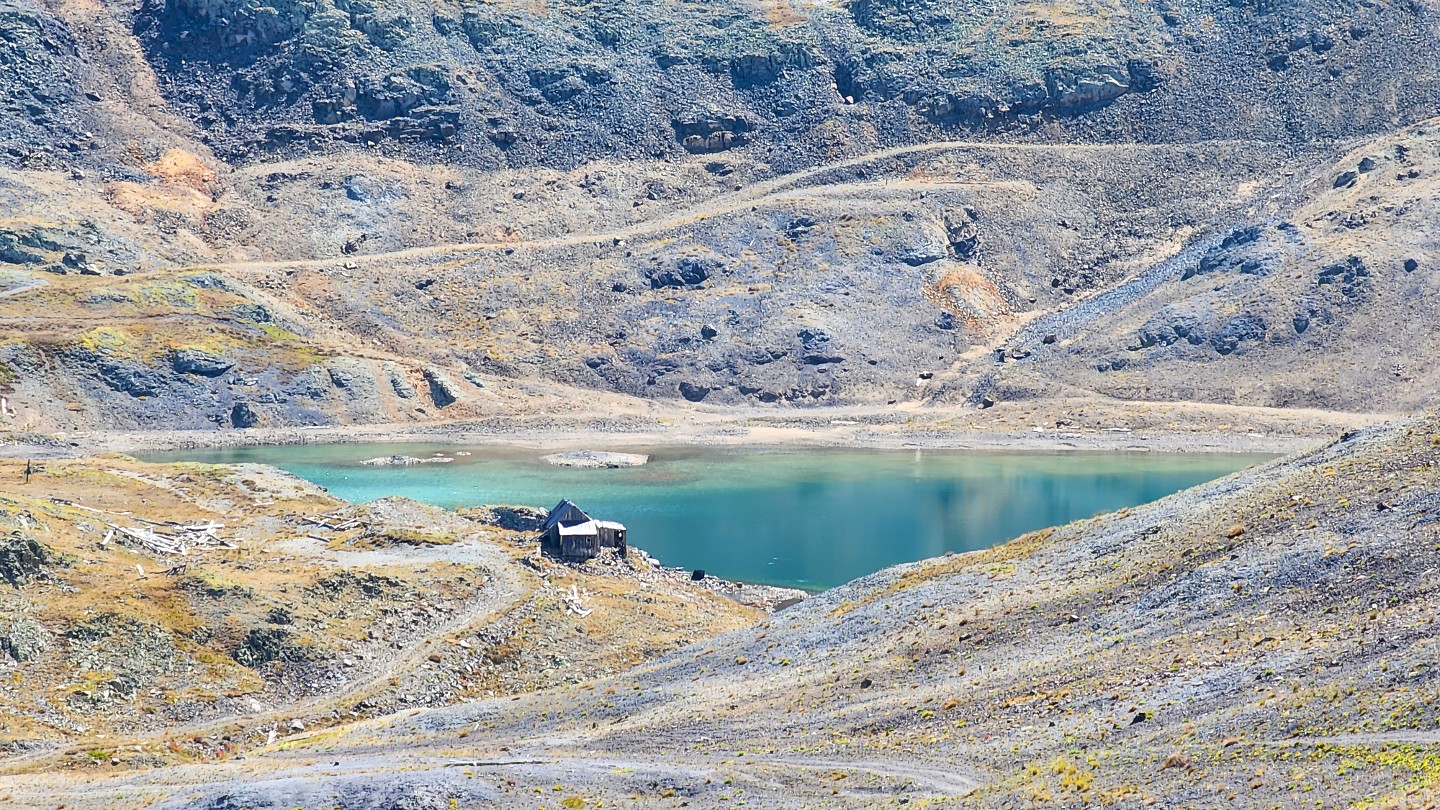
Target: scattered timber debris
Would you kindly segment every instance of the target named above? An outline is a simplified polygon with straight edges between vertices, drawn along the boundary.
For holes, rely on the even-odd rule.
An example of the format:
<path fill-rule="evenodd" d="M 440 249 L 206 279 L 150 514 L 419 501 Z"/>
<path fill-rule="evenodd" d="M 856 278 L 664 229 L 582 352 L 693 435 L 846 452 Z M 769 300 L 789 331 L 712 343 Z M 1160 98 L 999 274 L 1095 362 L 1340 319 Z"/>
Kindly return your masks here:
<path fill-rule="evenodd" d="M 59 498 L 49 498 L 52 503 L 97 514 L 120 517 L 146 525 L 134 528 L 107 520 L 105 524 L 108 530 L 100 542 L 102 546 L 107 545 L 118 537 L 127 538 L 154 553 L 160 554 L 186 556 L 191 549 L 234 549 L 238 547 L 216 534 L 226 525 L 212 521 L 201 524 L 187 524 L 170 521 L 152 521 L 129 513 L 98 509 Z"/>
<path fill-rule="evenodd" d="M 169 524 L 169 529 L 158 531 L 153 525 L 138 529 L 107 522 L 110 531 L 103 542 L 108 542 L 115 533 L 135 541 L 148 550 L 160 554 L 185 556 L 193 549 L 211 549 L 215 548 L 234 549 L 234 545 L 216 535 L 217 530 L 224 528 L 223 524 L 211 522 L 195 525 Z"/>
<path fill-rule="evenodd" d="M 343 532 L 358 528 L 369 528 L 369 524 L 359 518 L 354 517 L 344 518 L 343 511 L 339 511 L 304 517 L 305 522 L 333 532 Z"/>
<path fill-rule="evenodd" d="M 572 582 L 569 594 L 562 595 L 562 599 L 568 611 L 572 612 L 582 618 L 586 617 L 591 614 L 594 610 L 584 608 L 581 597 L 576 585 Z"/>

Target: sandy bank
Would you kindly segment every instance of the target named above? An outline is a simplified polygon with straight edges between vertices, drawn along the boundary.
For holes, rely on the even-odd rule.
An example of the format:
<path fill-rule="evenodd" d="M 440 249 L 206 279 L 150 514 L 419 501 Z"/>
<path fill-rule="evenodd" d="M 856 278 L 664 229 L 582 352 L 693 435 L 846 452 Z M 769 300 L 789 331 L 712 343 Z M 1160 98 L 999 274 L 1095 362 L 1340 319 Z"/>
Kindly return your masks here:
<path fill-rule="evenodd" d="M 219 429 L 212 431 L 100 431 L 60 435 L 46 442 L 20 441 L 0 446 L 0 457 L 53 457 L 286 444 L 371 443 L 419 443 L 516 446 L 551 452 L 588 448 L 615 450 L 666 445 L 840 447 L 887 449 L 954 449 L 996 451 L 1105 451 L 1287 453 L 1304 449 L 1345 431 L 1386 420 L 1391 415 L 1236 407 L 1186 403 L 1118 403 L 1088 399 L 1006 404 L 983 411 L 967 408 L 848 408 L 783 411 L 753 409 L 719 410 L 655 409 L 649 413 L 595 414 L 495 418 L 482 421 L 300 428 Z"/>

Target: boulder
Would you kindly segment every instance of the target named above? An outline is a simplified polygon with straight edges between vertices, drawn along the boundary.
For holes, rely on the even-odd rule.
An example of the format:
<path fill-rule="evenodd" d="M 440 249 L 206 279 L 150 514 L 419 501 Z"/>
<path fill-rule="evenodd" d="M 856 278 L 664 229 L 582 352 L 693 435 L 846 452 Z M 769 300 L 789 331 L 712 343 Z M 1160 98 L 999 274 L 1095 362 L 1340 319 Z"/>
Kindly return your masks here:
<path fill-rule="evenodd" d="M 647 272 L 646 279 L 652 289 L 673 288 L 689 288 L 698 287 L 723 268 L 722 262 L 717 258 L 705 256 L 687 256 L 677 259 L 673 266 L 653 269 Z"/>
<path fill-rule="evenodd" d="M 232 407 L 230 413 L 230 422 L 234 428 L 250 428 L 256 426 L 260 419 L 260 415 L 250 403 L 239 402 Z"/>
<path fill-rule="evenodd" d="M 678 389 L 681 396 L 688 401 L 697 403 L 705 399 L 712 390 L 708 387 L 687 382 L 682 382 L 678 384 Z"/>
<path fill-rule="evenodd" d="M 1083 67 L 1057 67 L 1046 71 L 1045 81 L 1051 107 L 1063 112 L 1077 112 L 1101 106 L 1131 91 L 1131 78 L 1128 68 L 1111 65 L 1099 65 Z"/>
<path fill-rule="evenodd" d="M 206 377 L 218 377 L 233 368 L 234 362 L 221 356 L 205 350 L 193 348 L 183 348 L 176 351 L 172 357 L 172 367 L 180 373 Z"/>
<path fill-rule="evenodd" d="M 899 257 L 901 261 L 910 266 L 917 267 L 947 258 L 950 250 L 949 245 L 936 238 L 928 238 L 923 241 L 910 245 L 903 249 Z"/>

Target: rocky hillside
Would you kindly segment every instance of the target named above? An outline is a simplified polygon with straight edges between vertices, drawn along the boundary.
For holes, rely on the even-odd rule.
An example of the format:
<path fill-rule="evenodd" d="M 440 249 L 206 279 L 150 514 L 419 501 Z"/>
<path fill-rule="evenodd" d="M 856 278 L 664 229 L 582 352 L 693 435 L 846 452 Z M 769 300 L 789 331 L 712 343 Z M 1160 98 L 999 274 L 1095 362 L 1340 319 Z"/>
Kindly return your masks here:
<path fill-rule="evenodd" d="M 308 729 L 425 706 L 517 693 L 614 673 L 721 630 L 743 626 L 763 612 L 716 595 L 713 589 L 659 569 L 640 551 L 623 561 L 610 555 L 577 568 L 540 558 L 532 527 L 513 510 L 464 516 L 397 498 L 353 506 L 279 470 L 255 465 L 151 465 L 110 457 L 83 461 L 48 461 L 24 484 L 21 462 L 0 463 L 0 657 L 0 677 L 19 685 L 0 696 L 0 769 L 46 760 L 70 767 L 149 767 L 167 762 L 213 760 Z"/>
<path fill-rule="evenodd" d="M 781 3 L 366 3 L 349 0 L 159 0 L 126 6 L 8 0 L 0 4 L 0 56 L 7 65 L 0 143 L 0 424 L 25 429 L 208 428 L 433 421 L 534 411 L 538 394 L 576 403 L 604 393 L 671 403 L 761 407 L 971 403 L 1077 395 L 1386 411 L 1427 401 L 1426 336 L 1413 330 L 1383 346 L 1372 326 L 1400 299 L 1412 325 L 1429 318 L 1425 229 L 1390 221 L 1427 204 L 1432 103 L 1440 82 L 1434 11 L 1427 3 L 963 3 L 862 0 L 840 6 Z M 1339 368 L 1367 367 L 1363 393 L 1340 391 Z M 997 369 L 997 353 L 1026 363 Z"/>
<path fill-rule="evenodd" d="M 104 165 L 129 146 L 112 135 L 139 135 L 173 115 L 226 162 L 266 160 L 344 144 L 381 145 L 412 158 L 476 165 L 571 168 L 599 159 L 648 159 L 740 150 L 785 170 L 887 145 L 930 140 L 957 130 L 1024 134 L 1055 126 L 1054 135 L 1160 141 L 1229 138 L 1304 141 L 1386 129 L 1430 114 L 1437 81 L 1432 11 L 1425 3 L 1078 2 L 1059 5 L 1014 0 L 977 4 L 932 0 L 863 0 L 837 5 L 727 1 L 703 3 L 360 2 L 356 0 L 156 0 L 102 9 L 78 3 L 7 0 L 3 16 L 14 118 L 4 136 L 11 165 Z"/>
<path fill-rule="evenodd" d="M 125 773 L 75 787 L 49 775 L 15 776 L 6 787 L 22 806 L 49 806 L 62 794 L 70 807 L 109 806 L 120 794 L 187 808 L 317 806 L 338 800 L 347 807 L 553 804 L 584 806 L 896 806 L 945 800 L 976 807 L 1311 806 L 1428 807 L 1440 797 L 1440 676 L 1435 665 L 1437 497 L 1433 486 L 1440 445 L 1440 416 L 1345 435 L 1309 453 L 1264 465 L 1145 506 L 1025 536 L 994 549 L 891 568 L 816 597 L 753 625 L 613 677 L 504 701 L 483 702 L 361 724 L 199 770 L 172 769 L 149 773 L 142 786 Z"/>
<path fill-rule="evenodd" d="M 1438 347 L 1430 322 L 1440 302 L 1440 238 L 1434 228 L 1440 148 L 1434 121 L 1364 144 L 1306 178 L 1296 201 L 1202 241 L 1092 301 L 1040 319 L 1008 340 L 1009 354 L 992 366 L 978 386 L 971 378 L 952 386 L 951 396 L 1027 397 L 1038 391 L 1083 390 L 1124 399 L 1201 401 L 1359 411 L 1381 408 L 1419 409 L 1433 403 L 1440 392 L 1440 371 L 1431 361 Z"/>

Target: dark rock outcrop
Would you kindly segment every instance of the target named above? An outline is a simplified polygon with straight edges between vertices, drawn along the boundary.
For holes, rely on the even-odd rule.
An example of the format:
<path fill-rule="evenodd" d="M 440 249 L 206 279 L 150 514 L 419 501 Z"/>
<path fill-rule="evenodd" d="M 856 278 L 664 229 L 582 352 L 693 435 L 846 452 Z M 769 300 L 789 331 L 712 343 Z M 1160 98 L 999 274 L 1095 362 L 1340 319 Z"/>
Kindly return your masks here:
<path fill-rule="evenodd" d="M 217 377 L 229 371 L 234 365 L 233 361 L 205 350 L 190 348 L 183 348 L 176 351 L 172 358 L 172 366 L 177 372 L 207 377 Z"/>
<path fill-rule="evenodd" d="M 1368 288 L 1370 273 L 1363 260 L 1357 256 L 1350 256 L 1346 260 L 1322 267 L 1317 275 L 1316 284 L 1321 287 L 1328 287 L 1339 291 L 1344 297 L 1352 299 L 1361 297 Z"/>
<path fill-rule="evenodd" d="M 682 397 L 688 401 L 693 402 L 701 402 L 710 392 L 710 388 L 688 382 L 681 382 L 678 386 L 678 390 Z"/>
<path fill-rule="evenodd" d="M 295 632 L 283 626 L 252 627 L 232 653 L 234 660 L 244 666 L 255 668 L 274 662 L 300 663 L 313 660 L 317 657 L 315 649 L 311 646 L 300 643 L 299 638 Z"/>
<path fill-rule="evenodd" d="M 444 408 L 457 402 L 460 396 L 455 384 L 443 371 L 433 368 L 429 368 L 424 371 L 424 377 L 428 385 L 431 398 L 437 408 Z"/>
<path fill-rule="evenodd" d="M 1139 348 L 1148 348 L 1154 346 L 1169 346 L 1183 340 L 1191 345 L 1201 345 L 1207 341 L 1207 333 L 1199 317 L 1162 311 L 1148 321 L 1137 333 Z"/>
<path fill-rule="evenodd" d="M 1244 314 L 1231 319 L 1221 326 L 1210 339 L 1210 344 L 1218 354 L 1227 355 L 1233 353 L 1244 343 L 1264 340 L 1266 333 L 1266 324 L 1261 317 L 1251 314 Z"/>
<path fill-rule="evenodd" d="M 0 578 L 13 587 L 20 587 L 45 577 L 45 567 L 53 563 L 53 557 L 47 549 L 32 537 L 22 531 L 14 531 L 0 540 Z"/>
<path fill-rule="evenodd" d="M 49 648 L 52 642 L 52 636 L 46 628 L 32 617 L 22 614 L 11 616 L 0 616 L 0 655 L 6 656 L 18 663 L 23 663 L 36 660 Z"/>
<path fill-rule="evenodd" d="M 253 406 L 245 402 L 240 402 L 233 405 L 230 411 L 229 417 L 231 425 L 236 428 L 250 428 L 256 426 L 260 420 L 260 414 Z"/>
<path fill-rule="evenodd" d="M 698 287 L 723 268 L 723 264 L 718 258 L 699 256 L 686 256 L 678 259 L 669 267 L 657 268 L 647 272 L 646 279 L 651 289 Z"/>

